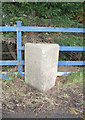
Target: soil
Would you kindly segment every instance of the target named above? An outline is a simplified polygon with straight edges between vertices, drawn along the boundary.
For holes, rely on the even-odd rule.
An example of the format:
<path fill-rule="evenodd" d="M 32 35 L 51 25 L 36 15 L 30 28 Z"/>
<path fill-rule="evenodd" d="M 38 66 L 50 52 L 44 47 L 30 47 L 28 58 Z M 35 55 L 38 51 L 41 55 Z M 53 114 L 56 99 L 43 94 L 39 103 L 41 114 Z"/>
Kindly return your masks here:
<path fill-rule="evenodd" d="M 7 80 L 3 79 L 2 86 L 3 90 L 2 88 L 2 114 L 3 118 L 40 118 L 77 118 L 82 118 L 83 116 L 83 86 L 80 86 L 82 87 L 76 85 L 65 87 L 58 87 L 55 83 L 55 85 L 53 88 L 46 92 L 41 92 L 34 88 L 33 88 L 25 83 L 23 78 L 19 76 L 17 79 L 15 75 L 13 80 Z M 63 78 L 65 81 L 65 76 L 61 77 L 57 77 L 56 79 L 56 83 L 58 83 L 58 81 L 63 81 Z"/>

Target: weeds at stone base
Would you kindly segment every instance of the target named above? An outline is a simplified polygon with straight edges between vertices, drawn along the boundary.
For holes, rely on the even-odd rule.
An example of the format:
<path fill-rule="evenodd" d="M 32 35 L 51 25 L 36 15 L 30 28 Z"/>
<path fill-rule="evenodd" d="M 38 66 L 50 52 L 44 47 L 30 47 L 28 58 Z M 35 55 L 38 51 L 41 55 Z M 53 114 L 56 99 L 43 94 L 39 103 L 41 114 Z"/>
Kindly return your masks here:
<path fill-rule="evenodd" d="M 73 114 L 83 114 L 83 85 L 82 87 L 83 79 L 83 74 L 81 74 L 79 73 L 83 71 L 81 71 L 74 74 L 66 76 L 58 77 L 57 77 L 55 86 L 51 89 L 48 91 L 44 93 L 40 92 L 37 90 L 31 87 L 24 82 L 24 79 L 19 76 L 17 77 L 13 75 L 11 75 L 11 80 L 3 79 L 2 84 L 2 96 L 3 102 L 2 107 L 3 105 L 3 110 L 7 111 L 18 112 L 26 112 L 27 110 L 35 113 L 36 114 L 40 113 L 38 112 L 43 112 L 50 111 L 54 109 L 57 109 L 66 110 Z M 60 83 L 60 84 L 58 83 L 59 81 Z M 71 80 L 72 78 L 72 82 Z"/>

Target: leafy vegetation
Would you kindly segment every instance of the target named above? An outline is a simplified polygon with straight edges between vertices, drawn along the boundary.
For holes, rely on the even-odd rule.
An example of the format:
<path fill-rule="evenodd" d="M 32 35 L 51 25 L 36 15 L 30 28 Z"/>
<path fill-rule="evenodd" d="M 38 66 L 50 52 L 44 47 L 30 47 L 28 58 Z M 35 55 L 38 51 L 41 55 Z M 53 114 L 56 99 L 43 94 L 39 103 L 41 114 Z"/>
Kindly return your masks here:
<path fill-rule="evenodd" d="M 64 2 L 10 2 L 8 3 L 4 2 L 3 4 L 2 2 L 3 18 L 3 25 L 8 24 L 10 24 L 10 22 L 16 22 L 14 21 L 19 20 L 23 21 L 23 25 L 27 25 L 28 26 L 32 25 L 47 26 L 57 26 L 62 27 L 60 26 L 69 27 L 78 27 L 77 23 L 78 23 L 77 19 L 74 18 L 82 19 L 81 20 L 82 22 L 83 14 L 83 3 L 81 2 L 71 2 L 73 3 L 67 2 L 62 3 Z"/>
<path fill-rule="evenodd" d="M 83 77 L 84 73 L 83 72 L 83 68 L 82 70 L 75 72 L 71 74 L 66 75 L 68 76 L 65 75 L 60 77 L 59 83 L 58 81 L 56 85 L 64 88 L 67 87 L 79 86 L 80 88 L 82 86 L 83 88 Z"/>

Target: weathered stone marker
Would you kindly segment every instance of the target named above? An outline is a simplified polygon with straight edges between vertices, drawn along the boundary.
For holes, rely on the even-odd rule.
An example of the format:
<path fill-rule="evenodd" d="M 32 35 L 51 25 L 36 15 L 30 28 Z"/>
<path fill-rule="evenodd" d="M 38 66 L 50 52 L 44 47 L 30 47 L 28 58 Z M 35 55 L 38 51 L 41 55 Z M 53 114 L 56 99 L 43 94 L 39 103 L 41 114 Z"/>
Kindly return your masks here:
<path fill-rule="evenodd" d="M 53 87 L 55 84 L 55 82 L 57 74 L 58 63 L 59 49 L 59 45 L 57 44 L 44 44 L 26 43 L 25 46 L 25 79 L 26 83 L 27 83 L 35 88 L 36 88 L 41 91 L 46 91 Z"/>

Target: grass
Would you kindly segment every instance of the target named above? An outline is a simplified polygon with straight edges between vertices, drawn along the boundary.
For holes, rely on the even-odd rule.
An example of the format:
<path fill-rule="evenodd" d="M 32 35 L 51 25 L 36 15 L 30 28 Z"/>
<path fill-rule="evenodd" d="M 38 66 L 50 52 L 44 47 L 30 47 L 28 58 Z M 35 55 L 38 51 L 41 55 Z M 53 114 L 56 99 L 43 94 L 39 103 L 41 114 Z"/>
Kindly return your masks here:
<path fill-rule="evenodd" d="M 68 75 L 64 75 L 60 77 L 60 79 L 56 84 L 56 86 L 58 86 L 62 88 L 66 87 L 70 87 L 75 86 L 75 85 L 80 87 L 83 86 L 83 68 L 82 70 L 72 73 Z"/>
<path fill-rule="evenodd" d="M 3 75 L 9 78 L 8 79 L 4 79 L 2 76 L 2 80 L 3 78 L 7 84 L 8 83 L 18 78 L 22 78 L 23 80 L 23 77 L 23 76 L 19 74 L 19 71 L 16 75 L 15 72 L 11 71 L 13 72 L 8 71 L 6 75 Z M 25 83 L 24 79 L 23 81 L 24 85 Z"/>

